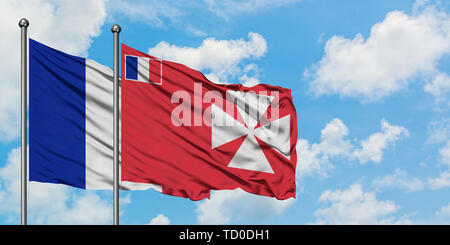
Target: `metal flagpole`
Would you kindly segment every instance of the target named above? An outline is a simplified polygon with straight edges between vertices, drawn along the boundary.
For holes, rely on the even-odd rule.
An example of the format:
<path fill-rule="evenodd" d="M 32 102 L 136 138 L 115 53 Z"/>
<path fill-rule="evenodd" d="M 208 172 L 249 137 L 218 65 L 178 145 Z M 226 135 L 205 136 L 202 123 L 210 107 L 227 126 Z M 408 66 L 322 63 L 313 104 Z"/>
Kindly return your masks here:
<path fill-rule="evenodd" d="M 119 225 L 119 156 L 119 119 L 119 76 L 118 78 L 119 70 L 119 34 L 121 30 L 119 25 L 116 24 L 112 26 L 111 31 L 113 34 L 114 42 L 113 46 L 114 52 L 114 73 L 113 77 L 114 81 L 114 87 L 113 92 L 114 96 L 113 101 L 114 119 L 113 126 L 113 135 L 114 141 L 113 146 L 114 150 L 114 154 L 113 187 L 113 224 L 115 225 Z"/>
<path fill-rule="evenodd" d="M 21 225 L 27 225 L 27 180 L 28 175 L 27 154 L 27 71 L 28 73 L 27 66 L 27 28 L 29 25 L 29 21 L 23 17 L 19 22 L 19 26 L 21 29 Z"/>

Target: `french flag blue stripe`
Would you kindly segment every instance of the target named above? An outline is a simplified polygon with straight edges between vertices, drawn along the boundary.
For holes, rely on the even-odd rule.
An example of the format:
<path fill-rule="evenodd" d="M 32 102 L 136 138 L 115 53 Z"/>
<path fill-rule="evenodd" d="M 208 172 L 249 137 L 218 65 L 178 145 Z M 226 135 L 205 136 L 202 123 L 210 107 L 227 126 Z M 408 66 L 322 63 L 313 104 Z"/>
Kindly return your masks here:
<path fill-rule="evenodd" d="M 130 56 L 126 56 L 126 78 L 129 79 L 138 80 L 138 58 L 136 57 Z"/>
<path fill-rule="evenodd" d="M 85 59 L 69 55 L 41 44 L 29 38 L 29 75 L 29 135 L 30 139 L 29 146 L 29 177 L 30 181 L 34 181 L 66 184 L 80 188 L 86 188 L 85 144 L 86 140 L 85 127 L 86 129 L 85 106 L 86 96 Z"/>

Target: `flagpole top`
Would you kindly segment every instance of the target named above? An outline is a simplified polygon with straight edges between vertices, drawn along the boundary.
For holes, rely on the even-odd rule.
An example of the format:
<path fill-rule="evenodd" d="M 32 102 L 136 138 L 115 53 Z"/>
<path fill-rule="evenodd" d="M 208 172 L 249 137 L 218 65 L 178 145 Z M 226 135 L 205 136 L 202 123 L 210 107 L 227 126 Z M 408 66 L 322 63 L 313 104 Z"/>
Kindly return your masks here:
<path fill-rule="evenodd" d="M 121 28 L 118 24 L 114 24 L 111 29 L 111 32 L 114 33 L 120 33 L 121 32 Z"/>
<path fill-rule="evenodd" d="M 29 22 L 26 18 L 22 18 L 21 20 L 20 18 L 19 24 L 18 22 L 20 28 L 24 27 L 25 27 L 25 28 L 29 26 Z"/>

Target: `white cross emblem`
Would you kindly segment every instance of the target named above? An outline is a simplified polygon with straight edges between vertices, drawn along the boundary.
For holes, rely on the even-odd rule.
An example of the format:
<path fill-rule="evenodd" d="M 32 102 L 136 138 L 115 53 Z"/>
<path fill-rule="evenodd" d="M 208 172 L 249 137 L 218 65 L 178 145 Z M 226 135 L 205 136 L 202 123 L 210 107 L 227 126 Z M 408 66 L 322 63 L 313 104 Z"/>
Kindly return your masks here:
<path fill-rule="evenodd" d="M 272 168 L 260 146 L 256 138 L 264 142 L 281 154 L 285 158 L 290 159 L 290 115 L 285 116 L 276 120 L 269 122 L 261 122 L 260 120 L 273 100 L 273 96 L 261 95 L 252 92 L 232 91 L 226 91 L 236 103 L 237 110 L 245 122 L 245 125 L 235 119 L 216 105 L 212 104 L 212 121 L 211 125 L 212 135 L 212 149 L 220 146 L 243 136 L 247 136 L 244 141 L 237 151 L 228 165 L 230 167 L 250 170 L 270 173 L 274 173 Z M 261 123 L 261 127 L 255 128 L 259 121 Z"/>

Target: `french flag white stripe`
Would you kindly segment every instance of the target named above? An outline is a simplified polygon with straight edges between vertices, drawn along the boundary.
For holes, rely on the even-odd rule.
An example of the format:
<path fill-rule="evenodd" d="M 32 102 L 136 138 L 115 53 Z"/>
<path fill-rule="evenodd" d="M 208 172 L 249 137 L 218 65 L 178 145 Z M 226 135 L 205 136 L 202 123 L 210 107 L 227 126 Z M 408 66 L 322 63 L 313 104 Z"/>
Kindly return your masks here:
<path fill-rule="evenodd" d="M 150 59 L 146 57 L 137 57 L 138 63 L 138 81 L 147 82 L 151 81 L 150 80 L 149 75 L 150 75 L 149 70 Z"/>

